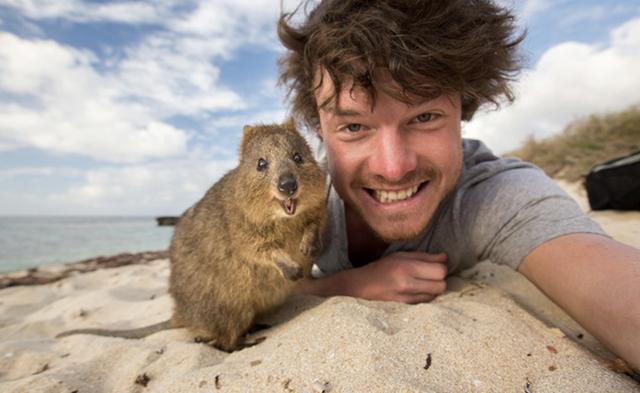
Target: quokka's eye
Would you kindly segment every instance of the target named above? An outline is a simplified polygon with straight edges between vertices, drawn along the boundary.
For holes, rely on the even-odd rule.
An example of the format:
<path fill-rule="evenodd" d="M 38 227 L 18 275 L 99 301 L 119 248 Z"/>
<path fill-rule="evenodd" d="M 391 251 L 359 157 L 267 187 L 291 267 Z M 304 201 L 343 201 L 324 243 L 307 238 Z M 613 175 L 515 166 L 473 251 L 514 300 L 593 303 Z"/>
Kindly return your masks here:
<path fill-rule="evenodd" d="M 257 161 L 257 170 L 259 171 L 263 171 L 267 169 L 268 167 L 268 163 L 265 159 L 261 158 Z"/>
<path fill-rule="evenodd" d="M 293 160 L 298 164 L 302 164 L 303 163 L 303 159 L 301 155 L 300 154 L 296 152 L 293 156 Z"/>

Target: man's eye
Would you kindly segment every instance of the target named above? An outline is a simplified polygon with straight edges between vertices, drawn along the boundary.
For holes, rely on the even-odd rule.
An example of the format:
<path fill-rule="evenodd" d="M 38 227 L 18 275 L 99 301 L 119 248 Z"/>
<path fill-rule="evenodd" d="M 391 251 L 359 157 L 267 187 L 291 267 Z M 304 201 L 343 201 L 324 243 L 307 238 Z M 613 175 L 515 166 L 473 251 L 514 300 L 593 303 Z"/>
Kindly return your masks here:
<path fill-rule="evenodd" d="M 346 129 L 350 132 L 357 132 L 361 130 L 362 129 L 362 125 L 360 124 L 354 123 L 346 125 Z"/>
<path fill-rule="evenodd" d="M 431 113 L 425 112 L 427 113 L 418 114 L 420 115 L 416 116 L 416 120 L 421 123 L 430 121 L 433 117 L 433 114 Z"/>

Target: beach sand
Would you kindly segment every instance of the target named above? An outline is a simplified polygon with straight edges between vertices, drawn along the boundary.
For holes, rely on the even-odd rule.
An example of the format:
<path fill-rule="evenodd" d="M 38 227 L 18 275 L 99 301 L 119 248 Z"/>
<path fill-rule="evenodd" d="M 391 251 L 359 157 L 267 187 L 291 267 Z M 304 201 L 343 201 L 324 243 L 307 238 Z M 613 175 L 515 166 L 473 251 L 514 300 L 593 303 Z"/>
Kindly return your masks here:
<path fill-rule="evenodd" d="M 368 301 L 344 297 L 322 298 L 307 296 L 293 296 L 278 312 L 261 321 L 273 327 L 254 333 L 251 338 L 266 337 L 261 344 L 230 354 L 194 342 L 185 329 L 166 330 L 137 341 L 80 334 L 55 340 L 55 334 L 73 328 L 96 327 L 119 329 L 142 326 L 170 318 L 172 302 L 167 293 L 168 260 L 161 259 L 146 263 L 75 274 L 47 285 L 15 286 L 0 290 L 0 391 L 5 392 L 292 392 L 615 392 L 640 392 L 640 385 L 625 374 L 611 370 L 612 355 L 517 272 L 486 261 L 448 281 L 449 291 L 431 303 L 416 305 Z M 640 213 L 599 212 L 593 215 L 612 236 L 640 248 Z M 571 185 L 562 185 L 584 204 L 583 195 Z"/>

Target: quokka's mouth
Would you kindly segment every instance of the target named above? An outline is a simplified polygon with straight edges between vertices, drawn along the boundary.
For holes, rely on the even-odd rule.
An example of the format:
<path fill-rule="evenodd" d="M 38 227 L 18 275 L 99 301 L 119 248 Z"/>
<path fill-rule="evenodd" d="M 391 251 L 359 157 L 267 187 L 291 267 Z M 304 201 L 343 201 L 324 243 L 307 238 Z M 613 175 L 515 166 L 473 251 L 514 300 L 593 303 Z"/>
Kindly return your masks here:
<path fill-rule="evenodd" d="M 294 215 L 296 210 L 296 200 L 293 198 L 288 198 L 281 202 L 284 212 L 288 215 Z"/>

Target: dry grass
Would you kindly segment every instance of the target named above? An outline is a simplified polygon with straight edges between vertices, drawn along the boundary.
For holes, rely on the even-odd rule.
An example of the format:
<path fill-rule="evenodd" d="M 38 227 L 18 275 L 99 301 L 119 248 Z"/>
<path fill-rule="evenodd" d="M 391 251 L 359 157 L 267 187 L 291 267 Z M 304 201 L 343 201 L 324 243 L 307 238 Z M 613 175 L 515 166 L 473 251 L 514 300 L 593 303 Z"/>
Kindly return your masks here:
<path fill-rule="evenodd" d="M 518 157 L 524 160 L 532 162 L 540 167 L 550 176 L 570 181 L 577 181 L 583 178 L 593 166 L 602 162 L 640 150 L 640 106 L 636 106 L 623 111 L 602 116 L 594 115 L 587 118 L 573 122 L 564 129 L 562 133 L 549 138 L 538 141 L 533 138 L 529 139 L 522 148 L 505 154 Z"/>

